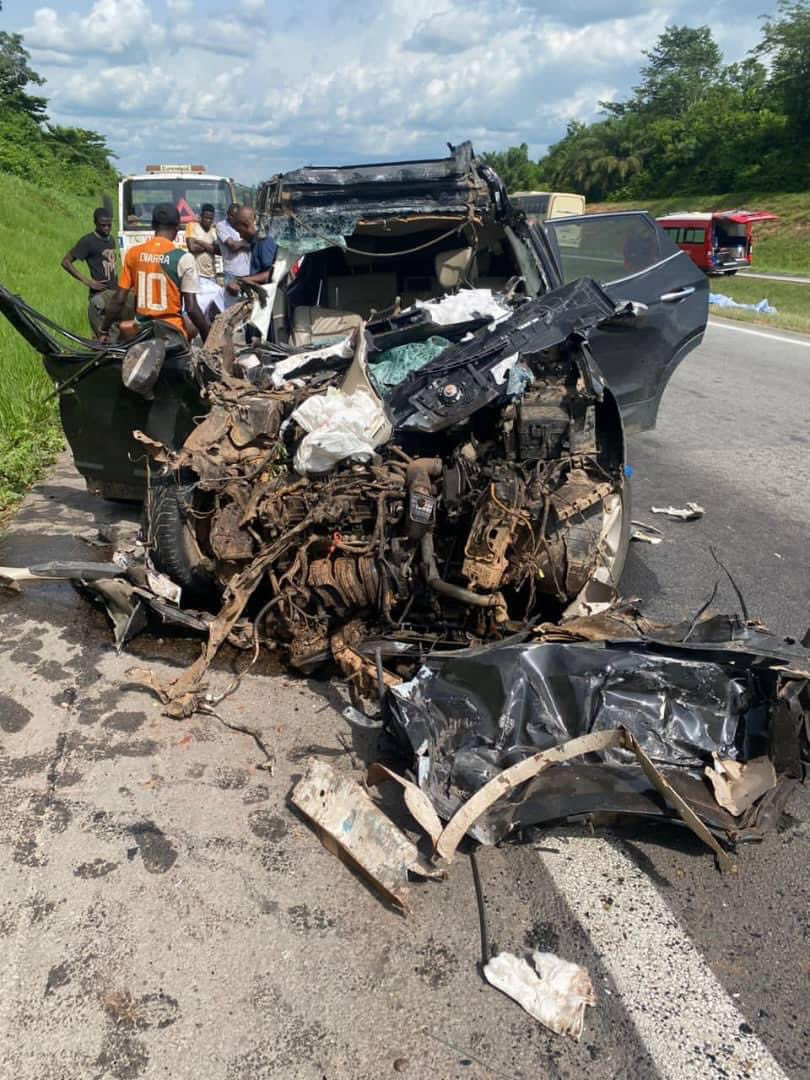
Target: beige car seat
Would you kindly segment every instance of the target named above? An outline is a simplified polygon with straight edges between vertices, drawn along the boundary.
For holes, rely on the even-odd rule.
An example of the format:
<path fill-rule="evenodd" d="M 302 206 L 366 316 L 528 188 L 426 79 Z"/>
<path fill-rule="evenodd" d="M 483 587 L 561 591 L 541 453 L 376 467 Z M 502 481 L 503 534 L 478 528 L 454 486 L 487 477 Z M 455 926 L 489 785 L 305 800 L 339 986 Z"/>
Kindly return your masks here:
<path fill-rule="evenodd" d="M 342 340 L 353 329 L 362 324 L 362 316 L 353 312 L 321 307 L 300 306 L 293 310 L 291 343 L 296 346 L 305 346 L 310 345 L 314 347 Z"/>
<path fill-rule="evenodd" d="M 437 253 L 434 258 L 435 275 L 442 290 L 447 292 L 457 288 L 465 281 L 470 280 L 473 272 L 474 250 L 471 246 Z"/>

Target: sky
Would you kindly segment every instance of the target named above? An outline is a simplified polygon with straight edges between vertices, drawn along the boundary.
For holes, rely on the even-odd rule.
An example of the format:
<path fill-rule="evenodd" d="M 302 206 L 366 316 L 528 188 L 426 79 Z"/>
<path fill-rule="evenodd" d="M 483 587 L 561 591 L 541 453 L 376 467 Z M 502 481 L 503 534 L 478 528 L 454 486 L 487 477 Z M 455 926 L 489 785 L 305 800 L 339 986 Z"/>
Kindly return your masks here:
<path fill-rule="evenodd" d="M 710 25 L 728 63 L 743 57 L 759 38 L 759 16 L 773 12 L 773 0 L 568 0 L 567 4 L 535 0 L 302 0 L 288 4 L 270 0 L 53 0 L 45 6 L 22 0 L 4 0 L 0 29 L 22 33 L 35 70 L 45 77 L 50 116 L 55 122 L 93 129 L 105 135 L 122 172 L 140 172 L 147 162 L 205 164 L 210 170 L 249 184 L 302 164 L 337 164 L 445 156 L 446 144 L 471 139 L 478 153 L 526 142 L 535 158 L 564 134 L 569 119 L 595 120 L 599 100 L 622 98 L 637 81 L 643 56 L 667 25 Z"/>

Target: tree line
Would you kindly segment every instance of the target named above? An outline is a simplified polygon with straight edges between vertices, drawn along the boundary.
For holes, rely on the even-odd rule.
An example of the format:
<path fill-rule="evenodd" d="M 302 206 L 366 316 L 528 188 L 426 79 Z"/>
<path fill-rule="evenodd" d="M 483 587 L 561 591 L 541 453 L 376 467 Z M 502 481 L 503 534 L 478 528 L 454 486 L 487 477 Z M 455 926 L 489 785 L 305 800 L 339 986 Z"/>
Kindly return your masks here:
<path fill-rule="evenodd" d="M 48 120 L 46 97 L 30 91 L 29 87 L 42 87 L 45 81 L 30 65 L 30 57 L 19 34 L 0 31 L 0 171 L 18 176 L 43 186 L 88 196 L 115 189 L 118 174 L 112 164 L 113 155 L 103 136 L 92 130 L 55 124 Z"/>
<path fill-rule="evenodd" d="M 645 56 L 639 83 L 624 101 L 600 102 L 601 118 L 593 123 L 569 122 L 566 135 L 536 162 L 530 159 L 527 144 L 482 156 L 500 175 L 509 190 L 574 190 L 594 201 L 694 193 L 717 194 L 736 190 L 783 191 L 807 189 L 810 172 L 810 0 L 779 0 L 775 14 L 763 17 L 760 41 L 743 61 L 726 65 L 709 27 L 668 26 Z"/>

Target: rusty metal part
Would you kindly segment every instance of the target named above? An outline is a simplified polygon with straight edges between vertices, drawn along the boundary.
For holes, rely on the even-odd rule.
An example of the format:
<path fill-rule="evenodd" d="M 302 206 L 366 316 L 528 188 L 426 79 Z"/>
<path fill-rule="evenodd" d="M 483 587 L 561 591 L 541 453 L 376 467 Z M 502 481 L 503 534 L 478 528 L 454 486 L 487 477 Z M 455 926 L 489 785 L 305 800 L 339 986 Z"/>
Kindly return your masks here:
<path fill-rule="evenodd" d="M 216 511 L 211 520 L 209 539 L 210 546 L 215 556 L 224 561 L 234 561 L 252 558 L 255 546 L 253 539 L 245 529 L 240 527 L 241 509 L 237 503 L 231 502 Z"/>
<path fill-rule="evenodd" d="M 498 496 L 496 484 L 492 484 L 476 511 L 464 550 L 465 559 L 461 571 L 471 584 L 483 590 L 494 590 L 501 587 L 510 564 L 507 553 L 510 545 L 514 543 L 517 530 L 522 526 L 532 535 L 531 521 L 525 511 L 518 508 L 523 500 L 523 485 L 515 478 L 508 486 L 513 489 L 510 493 L 513 506 L 506 505 Z"/>
<path fill-rule="evenodd" d="M 605 481 L 598 483 L 583 469 L 572 469 L 569 473 L 566 482 L 551 495 L 551 503 L 558 521 L 563 522 L 583 512 L 617 490 L 617 483 Z"/>

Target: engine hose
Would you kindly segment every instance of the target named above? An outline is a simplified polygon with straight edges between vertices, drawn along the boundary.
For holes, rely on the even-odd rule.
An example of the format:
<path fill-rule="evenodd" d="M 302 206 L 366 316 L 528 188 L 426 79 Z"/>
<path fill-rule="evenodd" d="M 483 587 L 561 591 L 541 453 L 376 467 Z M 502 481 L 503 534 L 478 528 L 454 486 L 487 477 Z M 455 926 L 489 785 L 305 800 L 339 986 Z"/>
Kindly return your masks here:
<path fill-rule="evenodd" d="M 503 598 L 498 594 L 479 594 L 461 586 L 454 585 L 445 581 L 439 577 L 431 577 L 428 582 L 429 586 L 435 591 L 441 594 L 464 603 L 485 608 L 495 608 L 503 606 Z"/>
<path fill-rule="evenodd" d="M 422 559 L 426 567 L 429 587 L 438 593 L 459 601 L 476 607 L 498 609 L 505 613 L 505 603 L 503 597 L 500 593 L 483 594 L 475 593 L 467 588 L 446 582 L 440 577 L 436 562 L 432 535 L 429 531 L 422 537 L 421 544 Z"/>

